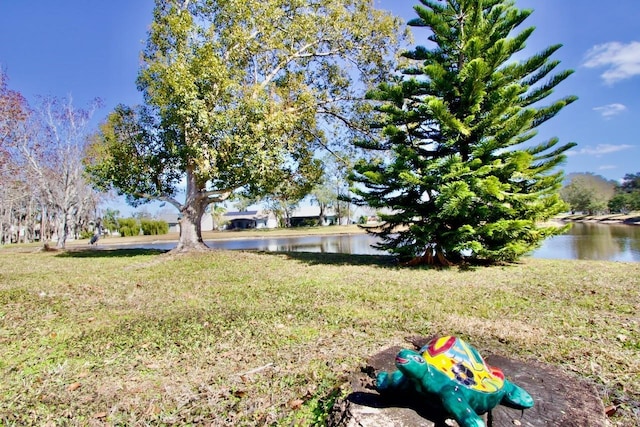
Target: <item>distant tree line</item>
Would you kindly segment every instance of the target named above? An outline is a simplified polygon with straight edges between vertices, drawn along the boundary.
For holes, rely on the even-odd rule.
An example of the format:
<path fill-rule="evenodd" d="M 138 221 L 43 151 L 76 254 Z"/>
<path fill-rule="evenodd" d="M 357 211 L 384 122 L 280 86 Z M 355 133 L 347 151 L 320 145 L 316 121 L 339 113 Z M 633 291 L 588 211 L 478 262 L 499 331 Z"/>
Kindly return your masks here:
<path fill-rule="evenodd" d="M 117 234 L 124 237 L 141 235 L 160 235 L 169 233 L 169 226 L 167 222 L 163 220 L 158 220 L 147 217 L 141 213 L 133 217 L 119 218 L 120 211 L 112 209 L 106 209 L 101 220 L 101 227 L 104 233 L 111 235 Z"/>
<path fill-rule="evenodd" d="M 568 205 L 572 213 L 585 213 L 590 215 L 610 213 L 627 213 L 633 211 L 640 210 L 640 173 L 625 175 L 621 183 L 603 177 L 592 173 L 574 173 L 567 176 L 566 180 L 567 184 L 560 191 L 561 197 Z"/>
<path fill-rule="evenodd" d="M 58 247 L 64 247 L 67 237 L 77 238 L 95 226 L 96 210 L 101 195 L 93 190 L 84 173 L 83 159 L 89 135 L 89 123 L 94 110 L 98 107 L 99 101 L 95 101 L 86 109 L 75 108 L 71 99 L 40 98 L 33 108 L 21 94 L 8 88 L 7 75 L 0 68 L 0 183 L 0 243 L 42 241 L 46 242 L 56 238 Z"/>
<path fill-rule="evenodd" d="M 638 173 L 625 175 L 621 184 L 616 184 L 615 193 L 611 200 L 609 200 L 608 205 L 609 209 L 613 212 L 627 213 L 631 211 L 640 211 L 640 172 Z"/>

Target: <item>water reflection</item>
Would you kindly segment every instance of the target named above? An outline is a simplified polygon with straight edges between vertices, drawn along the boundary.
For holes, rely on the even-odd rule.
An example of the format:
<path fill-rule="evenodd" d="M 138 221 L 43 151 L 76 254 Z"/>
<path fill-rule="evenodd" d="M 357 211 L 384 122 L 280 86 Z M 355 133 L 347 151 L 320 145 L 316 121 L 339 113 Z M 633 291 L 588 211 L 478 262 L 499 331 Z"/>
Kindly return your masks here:
<path fill-rule="evenodd" d="M 631 261 L 640 262 L 640 226 L 622 225 L 614 224 L 610 225 L 586 223 L 575 223 L 571 229 L 565 234 L 548 239 L 540 248 L 530 255 L 535 258 Z M 342 235 L 291 237 L 271 237 L 206 241 L 207 245 L 212 248 L 230 250 L 252 250 L 280 252 L 342 253 L 364 255 L 379 255 L 385 253 L 371 247 L 376 241 L 374 237 L 364 234 Z M 176 242 L 157 243 L 134 245 L 139 248 L 169 250 L 176 246 Z"/>
<path fill-rule="evenodd" d="M 207 241 L 206 244 L 212 248 L 254 250 L 278 252 L 303 252 L 326 253 L 344 253 L 349 254 L 372 255 L 384 254 L 385 253 L 371 247 L 376 242 L 372 236 L 366 235 L 339 235 L 321 236 L 313 235 L 315 236 L 271 238 L 260 238 L 236 240 L 224 241 Z"/>
<path fill-rule="evenodd" d="M 572 227 L 566 234 L 548 239 L 541 248 L 534 252 L 531 256 L 539 258 L 550 258 L 596 260 L 627 261 L 640 261 L 640 227 L 636 226 L 617 224 L 574 223 Z"/>

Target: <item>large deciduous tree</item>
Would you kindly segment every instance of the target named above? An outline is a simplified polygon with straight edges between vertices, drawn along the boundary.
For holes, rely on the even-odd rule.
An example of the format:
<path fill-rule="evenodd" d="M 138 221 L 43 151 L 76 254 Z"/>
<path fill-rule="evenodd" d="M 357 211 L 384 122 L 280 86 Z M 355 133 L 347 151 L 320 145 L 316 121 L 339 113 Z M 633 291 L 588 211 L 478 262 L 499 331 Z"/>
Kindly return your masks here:
<path fill-rule="evenodd" d="M 102 188 L 114 188 L 135 204 L 157 199 L 170 203 L 181 212 L 180 237 L 176 250 L 204 249 L 199 222 L 208 204 L 223 201 L 239 188 L 253 193 L 266 192 L 276 186 L 280 171 L 297 169 L 301 163 L 295 160 L 312 156 L 315 146 L 327 143 L 324 132 L 336 124 L 352 124 L 350 118 L 359 115 L 355 79 L 360 79 L 365 85 L 380 80 L 388 71 L 389 53 L 398 41 L 398 20 L 372 7 L 372 0 L 249 0 L 243 1 L 179 0 L 157 0 L 138 82 L 147 105 L 137 108 L 120 106 L 110 115 L 96 141 L 88 170 Z"/>
<path fill-rule="evenodd" d="M 534 28 L 516 30 L 530 14 L 531 10 L 518 10 L 510 0 L 421 0 L 415 9 L 418 16 L 408 24 L 430 30 L 426 44 L 404 54 L 409 61 L 400 79 L 380 85 L 369 97 L 380 102 L 382 141 L 362 145 L 377 152 L 377 159 L 359 162 L 355 169 L 357 202 L 384 210 L 380 216 L 385 224 L 374 231 L 381 239 L 380 248 L 390 251 L 409 264 L 447 264 L 465 261 L 511 261 L 536 248 L 546 237 L 560 232 L 558 228 L 543 226 L 542 222 L 566 208 L 558 194 L 564 173 L 554 170 L 565 158 L 563 153 L 575 144 L 558 145 L 556 138 L 535 144 L 530 141 L 536 134 L 535 129 L 577 98 L 570 96 L 544 103 L 555 87 L 570 75 L 571 71 L 552 73 L 560 61 L 550 59 L 561 45 L 553 45 L 530 57 L 516 61 L 514 56 L 522 51 Z"/>
<path fill-rule="evenodd" d="M 569 206 L 572 212 L 578 211 L 590 214 L 600 214 L 605 213 L 608 209 L 608 204 L 615 194 L 616 182 L 608 180 L 601 176 L 590 173 L 575 173 L 567 176 L 568 184 L 559 191 L 562 198 Z"/>

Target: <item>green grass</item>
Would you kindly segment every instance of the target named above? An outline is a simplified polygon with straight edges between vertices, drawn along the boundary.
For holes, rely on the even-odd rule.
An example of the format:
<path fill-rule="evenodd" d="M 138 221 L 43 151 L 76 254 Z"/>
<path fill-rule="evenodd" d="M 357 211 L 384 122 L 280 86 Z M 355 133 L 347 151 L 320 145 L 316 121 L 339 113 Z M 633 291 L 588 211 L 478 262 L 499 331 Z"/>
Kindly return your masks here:
<path fill-rule="evenodd" d="M 640 263 L 528 259 L 517 265 L 462 270 L 398 269 L 382 257 L 297 253 L 282 254 L 220 251 L 176 257 L 153 251 L 133 250 L 44 252 L 0 251 L 0 425 L 186 425 L 190 424 L 235 425 L 320 425 L 335 398 L 349 391 L 344 381 L 349 373 L 361 367 L 367 357 L 390 345 L 403 344 L 406 336 L 446 333 L 464 337 L 485 353 L 493 352 L 525 360 L 548 362 L 596 384 L 605 404 L 618 404 L 614 425 L 637 426 L 640 396 Z"/>

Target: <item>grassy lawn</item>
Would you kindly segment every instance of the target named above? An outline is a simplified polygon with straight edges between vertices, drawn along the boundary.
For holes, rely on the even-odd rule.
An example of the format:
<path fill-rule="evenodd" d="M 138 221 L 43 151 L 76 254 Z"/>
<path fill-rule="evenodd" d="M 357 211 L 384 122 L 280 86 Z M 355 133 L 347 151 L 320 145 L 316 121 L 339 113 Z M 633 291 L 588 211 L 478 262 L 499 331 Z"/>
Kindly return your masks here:
<path fill-rule="evenodd" d="M 485 353 L 491 351 L 516 358 L 550 363 L 596 384 L 606 405 L 614 403 L 620 407 L 612 423 L 625 427 L 640 423 L 640 263 L 528 259 L 517 265 L 463 270 L 398 269 L 380 257 L 297 253 L 282 254 L 220 251 L 176 257 L 154 251 L 130 250 L 44 252 L 0 250 L 0 425 L 268 425 L 322 425 L 323 416 L 337 394 L 349 392 L 344 383 L 348 373 L 362 366 L 366 357 L 388 346 L 402 343 L 405 336 L 458 333 Z"/>

